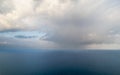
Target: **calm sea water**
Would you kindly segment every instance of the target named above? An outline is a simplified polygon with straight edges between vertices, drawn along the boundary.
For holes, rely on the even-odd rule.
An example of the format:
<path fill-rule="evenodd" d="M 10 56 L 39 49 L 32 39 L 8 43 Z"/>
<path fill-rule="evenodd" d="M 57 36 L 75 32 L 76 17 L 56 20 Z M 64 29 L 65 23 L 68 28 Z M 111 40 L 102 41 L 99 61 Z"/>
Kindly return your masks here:
<path fill-rule="evenodd" d="M 118 50 L 82 50 L 21 50 L 23 51 L 17 50 L 4 50 L 0 51 L 0 75 L 120 75 L 120 51 Z"/>

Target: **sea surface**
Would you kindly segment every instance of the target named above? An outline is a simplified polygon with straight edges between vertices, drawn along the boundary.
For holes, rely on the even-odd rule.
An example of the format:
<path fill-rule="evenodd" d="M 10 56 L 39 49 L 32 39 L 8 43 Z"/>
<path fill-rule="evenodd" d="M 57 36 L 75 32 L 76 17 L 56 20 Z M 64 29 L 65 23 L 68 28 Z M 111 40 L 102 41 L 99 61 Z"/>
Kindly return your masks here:
<path fill-rule="evenodd" d="M 1 50 L 0 53 L 0 75 L 120 75 L 120 51 L 118 50 Z"/>

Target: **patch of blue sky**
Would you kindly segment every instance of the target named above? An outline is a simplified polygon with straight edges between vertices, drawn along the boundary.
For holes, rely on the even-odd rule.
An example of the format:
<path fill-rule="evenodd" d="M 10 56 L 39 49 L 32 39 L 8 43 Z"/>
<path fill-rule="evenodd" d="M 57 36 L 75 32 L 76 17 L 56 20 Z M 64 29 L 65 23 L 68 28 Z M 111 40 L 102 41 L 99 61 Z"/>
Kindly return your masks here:
<path fill-rule="evenodd" d="M 0 36 L 4 37 L 13 38 L 16 36 L 20 35 L 25 36 L 33 36 L 37 38 L 40 38 L 45 36 L 46 35 L 48 34 L 44 32 L 34 31 L 18 31 L 16 32 L 12 32 L 0 33 Z"/>

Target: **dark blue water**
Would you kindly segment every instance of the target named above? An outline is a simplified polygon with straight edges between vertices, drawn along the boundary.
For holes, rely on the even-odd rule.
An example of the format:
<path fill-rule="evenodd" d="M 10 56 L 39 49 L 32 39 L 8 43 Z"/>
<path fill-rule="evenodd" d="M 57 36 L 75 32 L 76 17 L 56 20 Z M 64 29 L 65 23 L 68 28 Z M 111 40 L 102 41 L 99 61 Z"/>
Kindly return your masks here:
<path fill-rule="evenodd" d="M 120 51 L 116 50 L 111 51 L 109 50 L 90 50 L 20 50 L 1 50 L 0 53 L 0 75 L 120 75 Z"/>

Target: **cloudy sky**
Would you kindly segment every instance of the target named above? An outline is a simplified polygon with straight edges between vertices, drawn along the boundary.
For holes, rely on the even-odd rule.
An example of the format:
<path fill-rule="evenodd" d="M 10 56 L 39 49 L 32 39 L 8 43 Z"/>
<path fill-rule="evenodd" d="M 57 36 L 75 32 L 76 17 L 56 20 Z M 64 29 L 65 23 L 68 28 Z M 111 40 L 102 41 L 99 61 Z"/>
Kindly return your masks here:
<path fill-rule="evenodd" d="M 120 15 L 119 17 L 120 11 L 120 1 L 118 0 L 0 0 L 0 48 L 23 48 L 44 49 L 120 49 Z"/>

